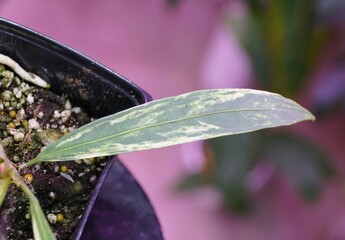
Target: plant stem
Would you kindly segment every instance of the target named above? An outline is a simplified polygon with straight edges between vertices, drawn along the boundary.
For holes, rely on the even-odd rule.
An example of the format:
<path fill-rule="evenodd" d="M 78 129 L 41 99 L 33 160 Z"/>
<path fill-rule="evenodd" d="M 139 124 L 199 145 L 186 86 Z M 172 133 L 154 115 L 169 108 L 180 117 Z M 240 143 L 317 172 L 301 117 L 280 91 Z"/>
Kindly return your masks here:
<path fill-rule="evenodd" d="M 30 211 L 32 219 L 32 224 L 34 235 L 34 240 L 42 240 L 40 239 L 49 240 L 54 240 L 56 239 L 54 235 L 43 211 L 41 207 L 37 198 L 24 181 L 15 167 L 6 155 L 4 149 L 0 143 L 0 158 L 4 160 L 0 178 L 0 182 L 2 187 L 4 186 L 8 188 L 11 181 L 21 188 L 21 189 L 29 200 L 30 206 Z M 1 196 L 6 194 L 7 189 L 0 193 L 0 206 L 1 204 Z"/>
<path fill-rule="evenodd" d="M 30 202 L 34 201 L 32 202 L 37 202 L 37 203 L 39 202 L 35 195 L 33 193 L 27 185 L 21 180 L 20 189 L 21 187 L 21 189 L 30 201 Z"/>

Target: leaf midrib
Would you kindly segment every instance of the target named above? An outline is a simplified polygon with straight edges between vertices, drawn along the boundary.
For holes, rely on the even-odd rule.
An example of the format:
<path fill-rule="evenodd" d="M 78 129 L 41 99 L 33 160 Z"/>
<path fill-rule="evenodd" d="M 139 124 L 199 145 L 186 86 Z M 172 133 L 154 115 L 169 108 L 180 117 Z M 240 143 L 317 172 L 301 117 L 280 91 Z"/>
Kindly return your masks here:
<path fill-rule="evenodd" d="M 156 127 L 164 125 L 171 123 L 187 120 L 191 120 L 196 118 L 203 117 L 210 115 L 216 115 L 229 112 L 237 112 L 244 111 L 242 112 L 251 111 L 259 111 L 272 110 L 272 108 L 268 107 L 266 108 L 245 109 L 226 110 L 201 114 L 186 118 L 179 118 L 174 120 L 166 121 L 145 126 L 136 128 L 131 130 L 129 130 L 119 133 L 105 137 L 94 140 L 93 140 L 68 147 L 61 149 L 57 151 L 51 152 L 45 155 L 45 157 L 53 156 L 63 151 L 66 151 L 70 149 L 77 148 L 78 148 L 84 145 L 88 145 L 93 143 L 105 141 L 105 140 L 128 134 L 145 129 L 150 128 Z"/>

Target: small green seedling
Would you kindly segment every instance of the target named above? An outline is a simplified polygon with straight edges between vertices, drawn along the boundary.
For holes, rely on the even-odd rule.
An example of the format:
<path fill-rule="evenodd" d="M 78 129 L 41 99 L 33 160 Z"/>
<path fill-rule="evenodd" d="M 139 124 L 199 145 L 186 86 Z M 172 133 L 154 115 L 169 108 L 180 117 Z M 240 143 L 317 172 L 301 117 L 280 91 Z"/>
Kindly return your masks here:
<path fill-rule="evenodd" d="M 154 101 L 144 104 L 104 117 L 85 125 L 54 142 L 47 147 L 34 159 L 22 165 L 17 169 L 6 156 L 2 148 L 0 157 L 3 161 L 0 165 L 0 205 L 11 182 L 20 187 L 29 199 L 34 235 L 34 239 L 56 239 L 37 200 L 37 199 L 17 172 L 23 168 L 44 162 L 75 160 L 103 156 L 116 155 L 121 153 L 145 150 L 170 146 L 199 140 L 203 140 L 222 136 L 249 132 L 261 129 L 288 125 L 307 120 L 314 120 L 314 116 L 308 111 L 293 101 L 273 93 L 249 89 L 216 89 L 192 92 L 177 96 Z M 48 87 L 40 81 L 40 86 Z"/>

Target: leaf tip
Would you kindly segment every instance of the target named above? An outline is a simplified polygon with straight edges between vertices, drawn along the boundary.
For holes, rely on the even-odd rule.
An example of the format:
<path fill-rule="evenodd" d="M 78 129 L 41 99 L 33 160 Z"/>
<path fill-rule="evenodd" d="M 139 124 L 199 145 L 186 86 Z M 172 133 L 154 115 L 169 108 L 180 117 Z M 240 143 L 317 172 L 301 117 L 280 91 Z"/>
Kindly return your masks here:
<path fill-rule="evenodd" d="M 309 111 L 305 109 L 306 113 L 306 117 L 305 120 L 308 120 L 314 122 L 316 119 L 316 117 Z"/>

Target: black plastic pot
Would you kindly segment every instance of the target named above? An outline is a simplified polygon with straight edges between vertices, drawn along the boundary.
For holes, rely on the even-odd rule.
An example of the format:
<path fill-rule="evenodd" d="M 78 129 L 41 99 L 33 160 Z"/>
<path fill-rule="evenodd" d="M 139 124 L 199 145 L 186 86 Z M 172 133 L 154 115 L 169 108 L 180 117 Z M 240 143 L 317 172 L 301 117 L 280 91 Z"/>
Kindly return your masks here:
<path fill-rule="evenodd" d="M 147 93 L 131 82 L 107 68 L 80 53 L 41 34 L 7 20 L 0 18 L 0 52 L 14 59 L 23 67 L 28 70 L 36 73 L 51 83 L 51 91 L 60 94 L 65 93 L 77 105 L 81 106 L 92 116 L 99 117 L 111 114 L 151 100 L 151 98 Z M 83 216 L 74 232 L 72 239 L 112 239 L 125 240 L 129 239 L 142 240 L 159 240 L 163 239 L 158 221 L 150 202 L 137 182 L 116 157 L 111 157 L 100 178 L 93 192 Z"/>

